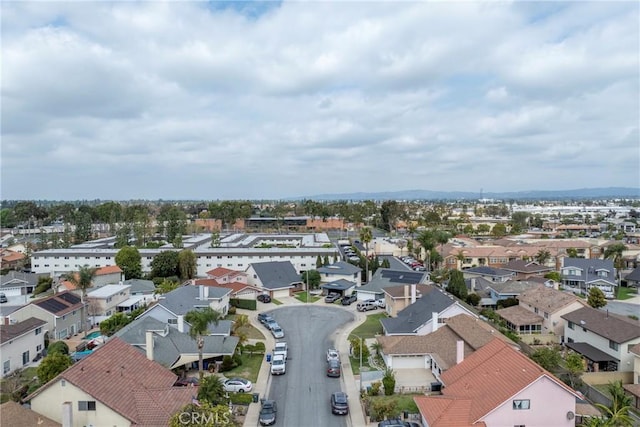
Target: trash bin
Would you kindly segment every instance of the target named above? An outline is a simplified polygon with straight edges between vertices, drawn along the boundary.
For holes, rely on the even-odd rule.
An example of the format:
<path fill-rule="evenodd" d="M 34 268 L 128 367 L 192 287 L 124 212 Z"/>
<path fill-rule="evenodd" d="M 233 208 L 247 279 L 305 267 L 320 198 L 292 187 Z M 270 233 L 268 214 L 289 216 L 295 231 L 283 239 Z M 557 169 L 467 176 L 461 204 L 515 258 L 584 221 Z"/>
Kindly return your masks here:
<path fill-rule="evenodd" d="M 259 401 L 259 393 L 253 393 L 252 398 L 253 403 L 258 403 Z"/>
<path fill-rule="evenodd" d="M 267 363 L 270 363 L 271 361 L 271 354 L 269 353 L 267 353 L 266 358 Z"/>

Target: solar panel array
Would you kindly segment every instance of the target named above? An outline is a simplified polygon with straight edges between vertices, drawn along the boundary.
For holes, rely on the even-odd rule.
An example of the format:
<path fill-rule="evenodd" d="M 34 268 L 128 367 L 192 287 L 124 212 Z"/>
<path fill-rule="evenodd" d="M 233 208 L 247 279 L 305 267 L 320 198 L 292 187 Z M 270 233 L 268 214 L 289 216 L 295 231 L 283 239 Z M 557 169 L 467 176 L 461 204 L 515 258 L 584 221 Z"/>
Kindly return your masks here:
<path fill-rule="evenodd" d="M 390 270 L 384 270 L 382 273 L 382 277 L 387 279 L 393 282 L 406 284 L 410 284 L 419 283 L 423 277 L 423 273 L 419 273 L 415 272 Z"/>
<path fill-rule="evenodd" d="M 53 313 L 55 313 L 65 309 L 69 307 L 65 304 L 55 299 L 49 299 L 39 302 L 35 303 L 42 308 Z"/>
<path fill-rule="evenodd" d="M 81 301 L 80 297 L 72 293 L 63 293 L 58 295 L 58 298 L 62 299 L 67 302 L 73 305 L 77 304 Z"/>

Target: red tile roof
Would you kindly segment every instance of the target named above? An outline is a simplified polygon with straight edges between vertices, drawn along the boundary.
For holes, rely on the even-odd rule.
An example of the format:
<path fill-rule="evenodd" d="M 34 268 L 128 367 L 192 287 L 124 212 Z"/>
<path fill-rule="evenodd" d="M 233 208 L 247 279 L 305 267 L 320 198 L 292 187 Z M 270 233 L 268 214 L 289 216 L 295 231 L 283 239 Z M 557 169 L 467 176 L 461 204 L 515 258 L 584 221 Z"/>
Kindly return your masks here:
<path fill-rule="evenodd" d="M 194 285 L 203 285 L 207 286 L 224 288 L 232 290 L 232 295 L 235 296 L 240 292 L 246 289 L 250 289 L 260 293 L 263 291 L 259 288 L 254 286 L 239 282 L 220 283 L 213 279 L 197 279 L 194 281 Z"/>
<path fill-rule="evenodd" d="M 222 267 L 218 267 L 206 272 L 206 274 L 211 276 L 220 277 L 227 275 L 229 275 L 236 272 L 237 271 L 229 269 Z"/>
<path fill-rule="evenodd" d="M 26 399 L 30 400 L 53 383 L 63 379 L 79 388 L 124 417 L 131 420 L 132 424 L 141 426 L 168 425 L 169 418 L 179 408 L 191 402 L 192 395 L 198 393 L 196 388 L 172 387 L 178 377 L 155 361 L 150 360 L 141 352 L 117 337 L 113 337 L 91 354 L 72 366 Z"/>
<path fill-rule="evenodd" d="M 425 397 L 418 397 L 414 399 L 424 417 L 429 421 L 430 427 L 478 425 L 474 424 L 518 392 L 542 377 L 546 377 L 575 396 L 575 392 L 523 354 L 499 339 L 495 339 L 470 355 L 461 363 L 444 372 L 441 377 L 444 384 L 443 396 Z M 471 402 L 467 409 L 465 401 Z M 461 401 L 455 404 L 448 400 Z"/>
<path fill-rule="evenodd" d="M 112 265 L 114 266 L 108 266 L 102 267 L 97 269 L 95 273 L 96 276 L 112 274 L 117 273 L 122 273 L 122 271 L 120 267 L 116 265 Z"/>

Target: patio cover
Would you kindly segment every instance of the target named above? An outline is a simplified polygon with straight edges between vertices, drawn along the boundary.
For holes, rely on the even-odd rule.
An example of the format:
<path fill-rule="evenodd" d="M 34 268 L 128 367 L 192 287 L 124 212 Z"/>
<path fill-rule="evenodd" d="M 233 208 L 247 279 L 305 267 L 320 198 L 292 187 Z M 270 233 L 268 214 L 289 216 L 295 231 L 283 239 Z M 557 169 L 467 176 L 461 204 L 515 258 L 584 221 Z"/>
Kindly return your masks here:
<path fill-rule="evenodd" d="M 564 344 L 573 350 L 577 352 L 594 362 L 619 362 L 619 360 L 608 354 L 598 349 L 587 343 L 575 343 L 577 342 L 570 343 L 568 342 Z"/>

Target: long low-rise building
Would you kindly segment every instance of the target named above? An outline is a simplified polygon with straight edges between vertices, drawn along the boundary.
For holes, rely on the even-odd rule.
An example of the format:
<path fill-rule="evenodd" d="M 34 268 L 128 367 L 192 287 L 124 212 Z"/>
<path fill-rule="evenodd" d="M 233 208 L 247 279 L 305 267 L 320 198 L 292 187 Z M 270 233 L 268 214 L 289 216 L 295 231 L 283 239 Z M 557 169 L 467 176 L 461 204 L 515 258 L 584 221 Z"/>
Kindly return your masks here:
<path fill-rule="evenodd" d="M 239 234 L 226 235 L 215 247 L 211 247 L 211 236 L 201 236 L 197 240 L 198 244 L 188 248 L 193 251 L 197 258 L 197 276 L 205 278 L 207 271 L 220 267 L 244 272 L 249 265 L 262 262 L 290 261 L 298 273 L 316 268 L 317 257 L 333 260 L 341 255 L 325 233 L 276 235 L 266 234 Z M 90 247 L 86 244 L 75 246 L 65 249 L 50 249 L 33 253 L 31 263 L 33 273 L 46 273 L 54 275 L 77 270 L 82 266 L 103 267 L 116 265 L 115 258 L 119 250 L 108 243 Z M 139 249 L 143 272 L 150 272 L 152 259 L 159 253 L 168 250 L 179 251 L 183 249 L 167 246 L 156 249 Z"/>

